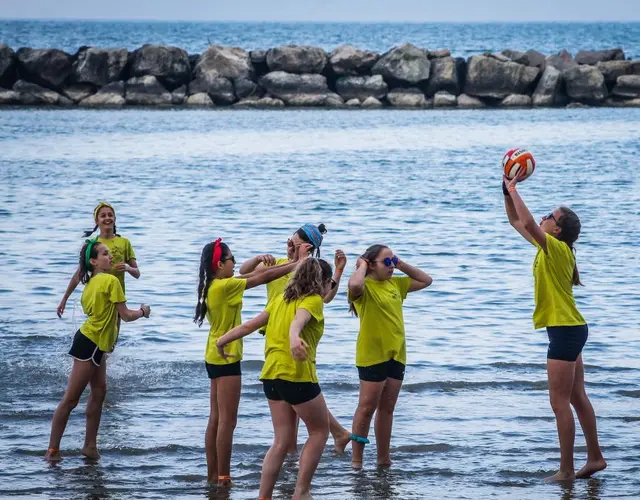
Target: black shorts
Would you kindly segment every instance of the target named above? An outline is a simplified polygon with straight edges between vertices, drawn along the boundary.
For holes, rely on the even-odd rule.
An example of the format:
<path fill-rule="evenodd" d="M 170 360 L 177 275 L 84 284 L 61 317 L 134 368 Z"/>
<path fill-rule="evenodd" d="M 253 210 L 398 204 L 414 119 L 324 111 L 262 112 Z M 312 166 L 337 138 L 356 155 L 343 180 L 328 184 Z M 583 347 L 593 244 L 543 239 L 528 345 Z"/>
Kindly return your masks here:
<path fill-rule="evenodd" d="M 547 354 L 547 358 L 551 359 L 575 362 L 583 349 L 588 337 L 588 327 L 586 324 L 577 326 L 561 326 L 547 327 L 547 331 L 549 340 L 549 345 Z"/>
<path fill-rule="evenodd" d="M 292 382 L 279 379 L 263 379 L 263 388 L 266 398 L 273 401 L 284 401 L 293 406 L 305 403 L 312 400 L 322 393 L 319 383 L 307 382 Z"/>
<path fill-rule="evenodd" d="M 95 366 L 100 366 L 103 356 L 105 352 L 100 350 L 96 344 L 82 333 L 79 329 L 74 336 L 72 345 L 68 354 L 75 359 L 79 361 L 92 361 Z"/>
<path fill-rule="evenodd" d="M 390 378 L 402 381 L 404 378 L 406 366 L 400 362 L 393 359 L 388 361 L 370 366 L 362 367 L 358 366 L 359 377 L 361 381 L 376 382 L 383 382 L 388 378 Z"/>
<path fill-rule="evenodd" d="M 229 364 L 210 364 L 205 361 L 206 370 L 210 379 L 214 379 L 227 376 L 241 376 L 241 361 Z"/>

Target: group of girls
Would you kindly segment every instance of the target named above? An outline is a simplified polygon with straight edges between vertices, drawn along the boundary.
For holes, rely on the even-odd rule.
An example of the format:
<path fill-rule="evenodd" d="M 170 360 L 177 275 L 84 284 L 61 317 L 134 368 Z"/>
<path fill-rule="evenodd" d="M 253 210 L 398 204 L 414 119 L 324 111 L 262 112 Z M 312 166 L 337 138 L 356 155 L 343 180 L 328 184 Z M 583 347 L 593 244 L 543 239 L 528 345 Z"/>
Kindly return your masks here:
<path fill-rule="evenodd" d="M 194 321 L 200 326 L 206 317 L 210 327 L 205 353 L 205 366 L 210 382 L 210 414 L 205 436 L 208 481 L 223 487 L 231 484 L 231 453 L 241 391 L 241 363 L 243 352 L 242 338 L 259 330 L 264 336 L 264 364 L 260 376 L 274 426 L 274 441 L 263 461 L 259 498 L 270 500 L 286 454 L 297 451 L 298 419 L 305 423 L 309 435 L 300 455 L 298 476 L 293 499 L 309 498 L 312 478 L 331 432 L 336 451 L 341 452 L 352 442 L 352 466 L 360 468 L 374 414 L 378 466 L 391 465 L 390 446 L 394 410 L 402 385 L 406 364 L 406 344 L 402 305 L 408 293 L 424 289 L 432 283 L 431 276 L 398 258 L 387 245 L 371 245 L 356 261 L 355 269 L 348 281 L 348 303 L 360 323 L 355 355 L 360 382 L 359 398 L 350 432 L 340 425 L 326 406 L 316 372 L 316 354 L 324 328 L 324 305 L 335 299 L 347 261 L 341 249 L 335 252 L 333 271 L 329 262 L 319 258 L 325 227 L 305 224 L 287 240 L 287 256 L 277 259 L 270 255 L 257 255 L 241 265 L 239 275 L 234 275 L 236 261 L 230 247 L 219 238 L 205 245 L 201 254 Z M 581 228 L 578 216 L 567 207 L 559 207 L 536 223 L 517 191 L 522 174 L 511 180 L 505 178 L 502 186 L 508 222 L 538 250 L 533 265 L 535 309 L 533 316 L 535 329 L 546 328 L 548 336 L 547 369 L 551 407 L 555 413 L 561 452 L 560 470 L 550 480 L 568 480 L 587 477 L 607 467 L 598 443 L 595 412 L 585 391 L 582 352 L 588 333 L 587 323 L 576 308 L 572 287 L 581 284 L 576 264 L 574 245 Z M 60 461 L 59 443 L 70 414 L 88 383 L 91 391 L 87 407 L 86 440 L 81 453 L 90 458 L 98 458 L 96 439 L 106 388 L 106 361 L 117 340 L 121 318 L 128 322 L 150 315 L 150 306 L 142 305 L 138 311 L 126 308 L 124 292 L 124 273 L 141 276 L 130 242 L 115 233 L 115 210 L 108 203 L 100 203 L 94 211 L 95 227 L 87 236 L 100 229 L 100 236 L 83 244 L 79 257 L 79 265 L 57 310 L 61 317 L 68 298 L 80 281 L 85 285 L 81 301 L 88 318 L 76 334 L 69 354 L 75 359 L 66 391 L 54 414 L 47 460 Z M 244 290 L 266 284 L 266 307 L 258 316 L 242 324 L 241 315 Z M 575 427 L 571 405 L 576 411 L 587 442 L 587 463 L 575 474 L 573 455 Z M 405 276 L 393 276 L 396 269 Z"/>

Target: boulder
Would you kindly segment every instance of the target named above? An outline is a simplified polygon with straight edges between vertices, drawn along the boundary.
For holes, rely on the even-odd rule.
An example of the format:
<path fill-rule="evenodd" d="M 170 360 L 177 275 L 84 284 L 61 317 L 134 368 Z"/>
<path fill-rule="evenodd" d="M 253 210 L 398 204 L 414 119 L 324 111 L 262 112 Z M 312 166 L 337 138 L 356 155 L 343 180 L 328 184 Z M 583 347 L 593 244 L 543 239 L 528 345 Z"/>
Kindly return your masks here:
<path fill-rule="evenodd" d="M 636 98 L 640 97 L 640 75 L 623 75 L 618 78 L 614 87 L 611 92 L 615 96 L 626 98 Z"/>
<path fill-rule="evenodd" d="M 535 107 L 548 107 L 556 105 L 561 105 L 567 99 L 563 92 L 563 81 L 562 74 L 559 70 L 552 66 L 547 66 L 544 71 L 540 79 L 532 96 L 532 105 Z"/>
<path fill-rule="evenodd" d="M 0 87 L 11 88 L 15 82 L 16 78 L 16 65 L 15 52 L 5 44 L 0 44 Z"/>
<path fill-rule="evenodd" d="M 21 80 L 18 80 L 13 87 L 13 91 L 17 94 L 18 102 L 23 105 L 44 105 L 67 106 L 74 104 L 71 100 L 63 96 L 57 92 L 39 85 Z"/>
<path fill-rule="evenodd" d="M 583 65 L 595 65 L 599 62 L 618 60 L 624 60 L 625 56 L 623 50 L 619 48 L 614 48 L 614 49 L 591 51 L 582 50 L 578 52 L 575 58 L 575 63 Z"/>
<path fill-rule="evenodd" d="M 236 95 L 238 99 L 243 99 L 252 96 L 259 98 L 263 95 L 262 89 L 253 81 L 245 78 L 238 78 L 233 81 L 234 90 Z"/>
<path fill-rule="evenodd" d="M 111 82 L 120 80 L 128 60 L 128 51 L 124 49 L 118 50 L 105 50 L 93 48 L 89 48 L 79 52 L 78 56 L 72 67 L 71 79 L 76 83 L 86 83 L 101 87 Z"/>
<path fill-rule="evenodd" d="M 425 50 L 419 48 L 411 44 L 406 44 L 399 47 L 395 47 L 383 55 L 374 65 L 371 70 L 372 74 L 379 74 L 388 82 L 399 82 L 413 84 L 418 84 L 429 79 L 431 63 L 427 57 Z"/>
<path fill-rule="evenodd" d="M 343 45 L 333 50 L 329 56 L 329 62 L 334 73 L 339 76 L 356 76 L 369 74 L 371 69 L 380 56 L 376 52 L 360 50 L 350 45 Z"/>
<path fill-rule="evenodd" d="M 625 75 L 630 73 L 632 65 L 632 61 L 628 61 L 612 60 L 613 61 L 598 62 L 595 67 L 603 74 L 606 84 L 610 85 L 614 84 L 619 76 Z"/>
<path fill-rule="evenodd" d="M 561 71 L 563 71 L 572 67 L 578 66 L 570 52 L 563 50 L 555 55 L 550 55 L 545 58 L 545 67 L 552 66 Z"/>
<path fill-rule="evenodd" d="M 529 95 L 523 94 L 511 94 L 503 99 L 500 103 L 500 107 L 509 108 L 514 108 L 531 107 L 532 103 L 532 99 Z"/>
<path fill-rule="evenodd" d="M 567 95 L 572 99 L 589 103 L 600 102 L 606 98 L 608 93 L 604 78 L 601 72 L 595 66 L 582 65 L 575 66 L 563 71 L 563 77 L 565 81 Z"/>
<path fill-rule="evenodd" d="M 169 90 L 173 90 L 184 84 L 187 84 L 191 78 L 191 66 L 188 53 L 184 50 L 178 47 L 159 45 L 145 44 L 134 52 L 132 58 L 130 72 L 130 77 L 151 76 L 155 76 L 164 87 Z"/>
<path fill-rule="evenodd" d="M 189 60 L 189 64 L 191 69 L 191 74 L 194 71 L 196 66 L 200 59 L 201 55 L 199 54 L 189 54 L 188 56 Z"/>
<path fill-rule="evenodd" d="M 181 105 L 185 103 L 187 92 L 187 85 L 183 85 L 171 92 L 171 100 L 173 105 Z"/>
<path fill-rule="evenodd" d="M 519 64 L 528 65 L 529 61 L 528 56 L 524 52 L 508 49 L 504 49 L 506 50 L 501 51 L 501 54 L 506 57 L 511 61 L 515 62 Z"/>
<path fill-rule="evenodd" d="M 85 107 L 122 107 L 126 102 L 124 97 L 125 91 L 125 84 L 121 81 L 113 82 L 101 88 L 94 94 L 81 100 L 79 105 Z"/>
<path fill-rule="evenodd" d="M 486 52 L 482 55 L 486 57 L 491 57 L 501 62 L 512 62 L 511 59 L 503 54 L 497 54 L 489 52 Z"/>
<path fill-rule="evenodd" d="M 330 93 L 325 76 L 317 74 L 294 74 L 281 71 L 273 71 L 260 78 L 259 83 L 271 96 L 281 99 L 288 105 L 322 105 L 318 103 L 325 98 Z M 298 103 L 306 103 L 304 104 L 292 104 L 293 102 Z M 315 104 L 305 104 L 311 102 Z"/>
<path fill-rule="evenodd" d="M 255 51 L 250 51 L 250 59 L 252 64 L 257 65 L 266 64 L 266 57 L 267 51 L 265 50 L 253 50 Z"/>
<path fill-rule="evenodd" d="M 545 62 L 546 56 L 543 54 L 535 50 L 528 50 L 524 53 L 524 57 L 526 57 L 528 66 L 538 67 L 544 70 L 545 66 Z M 519 62 L 518 60 L 513 62 Z"/>
<path fill-rule="evenodd" d="M 87 97 L 94 94 L 97 91 L 93 85 L 84 83 L 85 84 L 73 84 L 63 89 L 63 94 L 70 99 L 76 103 L 78 103 Z"/>
<path fill-rule="evenodd" d="M 0 105 L 8 105 L 19 104 L 19 100 L 20 96 L 19 93 L 12 90 L 7 90 L 3 88 L 0 88 Z"/>
<path fill-rule="evenodd" d="M 287 99 L 282 99 L 288 106 L 311 107 L 322 107 L 327 106 L 329 102 L 333 101 L 334 103 L 338 101 L 342 104 L 342 100 L 338 95 L 333 93 L 321 94 L 312 94 L 298 93 L 290 95 Z"/>
<path fill-rule="evenodd" d="M 484 102 L 479 99 L 475 97 L 470 96 L 466 94 L 462 94 L 457 97 L 457 104 L 458 108 L 463 109 L 478 109 L 485 108 L 488 106 Z"/>
<path fill-rule="evenodd" d="M 356 98 L 360 101 L 364 101 L 368 97 L 372 96 L 379 100 L 385 97 L 388 91 L 388 87 L 381 75 L 375 75 L 373 76 L 346 76 L 338 78 L 336 82 L 336 92 L 345 100 Z"/>
<path fill-rule="evenodd" d="M 17 51 L 16 56 L 19 73 L 22 79 L 53 89 L 61 89 L 72 71 L 72 56 L 58 49 L 40 49 L 22 48 Z"/>
<path fill-rule="evenodd" d="M 209 47 L 200 57 L 194 69 L 193 75 L 195 79 L 200 79 L 208 77 L 223 77 L 231 80 L 238 79 L 253 79 L 254 72 L 249 53 L 240 48 L 230 47 L 226 47 L 214 45 Z"/>
<path fill-rule="evenodd" d="M 425 93 L 430 96 L 440 91 L 445 91 L 457 96 L 460 92 L 460 85 L 458 75 L 458 69 L 455 58 L 447 57 L 442 58 L 437 58 L 431 61 L 431 75 L 426 86 Z"/>
<path fill-rule="evenodd" d="M 436 49 L 438 50 L 431 51 L 427 51 L 427 57 L 430 59 L 435 59 L 440 58 L 451 57 L 451 51 L 448 49 Z"/>
<path fill-rule="evenodd" d="M 445 91 L 437 91 L 433 97 L 433 106 L 437 108 L 444 107 L 454 107 L 457 105 L 457 101 L 456 96 L 449 93 Z"/>
<path fill-rule="evenodd" d="M 215 107 L 214 103 L 210 96 L 205 92 L 201 92 L 196 94 L 190 95 L 186 100 L 186 105 L 193 107 Z"/>
<path fill-rule="evenodd" d="M 344 101 L 339 95 L 335 94 L 331 95 L 328 95 L 325 100 L 324 105 L 325 107 L 332 108 L 343 108 L 345 105 Z"/>
<path fill-rule="evenodd" d="M 640 74 L 640 60 L 632 60 L 631 63 L 628 73 L 631 74 L 636 74 L 636 75 Z"/>
<path fill-rule="evenodd" d="M 523 94 L 528 92 L 538 77 L 540 69 L 535 67 L 526 66 L 512 62 L 501 62 L 494 58 L 483 56 L 472 56 L 468 64 L 464 93 L 474 96 L 501 99 L 511 94 Z"/>
<path fill-rule="evenodd" d="M 628 99 L 622 99 L 609 97 L 604 101 L 604 105 L 612 107 L 640 107 L 640 98 Z"/>
<path fill-rule="evenodd" d="M 252 96 L 241 100 L 233 105 L 234 107 L 245 108 L 281 108 L 285 106 L 284 102 L 282 100 L 269 97 L 260 98 L 256 96 Z"/>
<path fill-rule="evenodd" d="M 227 78 L 216 76 L 212 73 L 207 73 L 202 77 L 191 82 L 188 87 L 188 94 L 191 95 L 202 93 L 207 93 L 217 105 L 229 105 L 236 101 L 236 96 L 234 92 L 234 87 L 232 82 Z"/>
<path fill-rule="evenodd" d="M 417 107 L 422 108 L 426 107 L 427 103 L 424 93 L 419 88 L 397 88 L 392 90 L 387 94 L 386 99 L 392 107 L 413 108 Z"/>
<path fill-rule="evenodd" d="M 268 67 L 271 72 L 280 71 L 296 74 L 317 73 L 322 72 L 327 63 L 327 56 L 324 50 L 317 47 L 307 46 L 288 45 L 270 49 L 267 53 L 266 60 Z"/>
<path fill-rule="evenodd" d="M 153 106 L 172 105 L 172 95 L 159 82 L 155 76 L 148 75 L 141 77 L 135 77 L 128 80 L 125 85 L 125 97 L 126 103 L 130 105 Z"/>
<path fill-rule="evenodd" d="M 347 107 L 356 108 L 356 107 L 360 107 L 361 103 L 359 99 L 354 98 L 349 100 L 345 103 Z"/>
<path fill-rule="evenodd" d="M 361 104 L 361 108 L 368 109 L 378 109 L 383 107 L 383 104 L 377 99 L 373 97 L 369 97 Z"/>

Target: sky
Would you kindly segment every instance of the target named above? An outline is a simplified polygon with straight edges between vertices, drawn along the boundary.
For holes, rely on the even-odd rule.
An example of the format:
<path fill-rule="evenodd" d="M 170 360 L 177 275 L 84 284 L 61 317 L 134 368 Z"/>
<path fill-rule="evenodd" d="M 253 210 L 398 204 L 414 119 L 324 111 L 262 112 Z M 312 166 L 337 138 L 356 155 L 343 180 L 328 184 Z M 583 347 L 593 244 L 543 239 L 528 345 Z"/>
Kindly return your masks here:
<path fill-rule="evenodd" d="M 640 21 L 640 0 L 539 0 L 526 2 L 521 0 L 260 0 L 113 0 L 106 1 L 75 0 L 0 0 L 0 19 L 73 19 L 140 20 L 261 21 L 287 21 L 426 22 L 538 21 Z"/>

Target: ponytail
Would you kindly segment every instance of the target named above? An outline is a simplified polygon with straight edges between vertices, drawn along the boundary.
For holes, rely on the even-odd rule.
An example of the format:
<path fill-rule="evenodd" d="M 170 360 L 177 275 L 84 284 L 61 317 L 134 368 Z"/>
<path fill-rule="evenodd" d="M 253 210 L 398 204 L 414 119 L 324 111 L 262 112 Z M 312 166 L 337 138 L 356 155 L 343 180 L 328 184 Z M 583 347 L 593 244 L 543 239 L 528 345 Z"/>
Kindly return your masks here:
<path fill-rule="evenodd" d="M 88 261 L 86 253 L 88 245 L 92 245 L 89 254 L 89 258 L 97 258 L 98 254 L 98 248 L 99 244 L 95 240 L 85 242 L 80 251 L 79 258 L 79 278 L 82 284 L 86 284 L 90 281 L 93 271 L 93 267 Z"/>
<path fill-rule="evenodd" d="M 92 230 L 88 230 L 83 233 L 83 237 L 86 238 L 90 236 L 94 233 L 95 233 L 99 226 L 96 224 Z"/>
<path fill-rule="evenodd" d="M 204 245 L 201 255 L 199 271 L 199 278 L 197 290 L 197 301 L 193 321 L 199 326 L 201 326 L 208 310 L 207 303 L 207 298 L 209 289 L 215 277 L 215 270 L 213 267 L 213 258 L 216 241 Z M 221 250 L 221 257 L 224 258 L 230 255 L 230 248 L 224 243 L 220 242 L 219 247 Z"/>
<path fill-rule="evenodd" d="M 577 214 L 567 207 L 562 206 L 558 208 L 561 212 L 561 216 L 557 220 L 556 224 L 561 230 L 560 234 L 557 237 L 558 240 L 566 243 L 574 254 L 574 266 L 572 278 L 572 282 L 573 286 L 584 286 L 581 281 L 576 259 L 576 250 L 574 246 L 575 241 L 578 239 L 581 229 L 581 223 Z"/>

